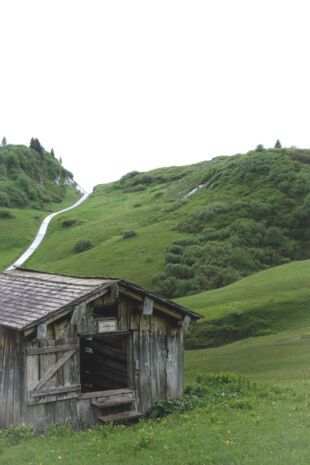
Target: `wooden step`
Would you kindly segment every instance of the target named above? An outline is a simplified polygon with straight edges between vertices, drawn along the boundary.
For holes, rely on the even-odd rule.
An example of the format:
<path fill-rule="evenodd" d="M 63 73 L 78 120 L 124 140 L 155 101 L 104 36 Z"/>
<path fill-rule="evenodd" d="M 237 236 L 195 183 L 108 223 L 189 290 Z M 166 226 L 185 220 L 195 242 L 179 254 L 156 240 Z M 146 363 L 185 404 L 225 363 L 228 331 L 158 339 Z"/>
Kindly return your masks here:
<path fill-rule="evenodd" d="M 142 415 L 142 413 L 137 411 L 132 411 L 128 412 L 123 412 L 115 414 L 103 416 L 98 417 L 98 420 L 102 421 L 103 423 L 107 423 L 111 422 L 120 423 L 129 421 L 140 418 Z"/>
<path fill-rule="evenodd" d="M 91 404 L 99 408 L 108 408 L 116 406 L 131 404 L 135 401 L 135 399 L 131 397 L 121 397 L 121 398 L 109 400 L 93 400 L 92 399 Z"/>

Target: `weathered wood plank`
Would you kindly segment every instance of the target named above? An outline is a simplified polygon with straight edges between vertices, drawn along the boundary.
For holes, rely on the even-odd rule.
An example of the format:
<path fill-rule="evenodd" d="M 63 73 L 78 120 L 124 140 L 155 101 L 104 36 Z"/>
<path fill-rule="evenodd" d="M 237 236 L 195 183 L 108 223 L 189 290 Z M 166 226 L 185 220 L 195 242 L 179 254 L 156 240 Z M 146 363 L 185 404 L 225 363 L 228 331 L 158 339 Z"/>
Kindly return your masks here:
<path fill-rule="evenodd" d="M 68 344 L 66 345 L 55 346 L 49 347 L 43 347 L 31 349 L 27 349 L 26 354 L 29 355 L 45 354 L 50 353 L 63 352 L 79 348 L 79 344 Z"/>
<path fill-rule="evenodd" d="M 33 390 L 39 390 L 64 364 L 75 352 L 75 350 L 70 350 L 69 352 L 64 355 L 52 366 L 47 370 L 40 380 L 33 388 Z"/>
<path fill-rule="evenodd" d="M 153 300 L 148 298 L 149 297 L 145 297 L 144 299 L 143 306 L 143 314 L 146 315 L 153 315 L 154 303 L 154 301 Z"/>
<path fill-rule="evenodd" d="M 82 385 L 78 384 L 76 385 L 64 386 L 60 387 L 43 390 L 37 391 L 33 391 L 35 390 L 30 391 L 30 396 L 33 397 L 40 397 L 54 395 L 62 393 L 66 393 L 75 391 L 79 391 L 81 388 L 81 386 Z"/>

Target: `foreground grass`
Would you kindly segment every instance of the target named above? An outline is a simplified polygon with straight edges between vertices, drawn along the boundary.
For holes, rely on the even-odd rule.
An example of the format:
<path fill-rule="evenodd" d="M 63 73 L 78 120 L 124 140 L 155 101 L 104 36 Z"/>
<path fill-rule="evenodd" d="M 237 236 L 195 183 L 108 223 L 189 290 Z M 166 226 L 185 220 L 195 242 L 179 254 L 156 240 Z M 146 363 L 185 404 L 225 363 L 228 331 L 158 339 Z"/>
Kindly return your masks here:
<path fill-rule="evenodd" d="M 242 386 L 233 386 L 223 378 L 215 385 L 209 386 L 195 408 L 182 414 L 178 413 L 159 419 L 143 421 L 131 427 L 102 427 L 84 432 L 73 432 L 66 428 L 55 430 L 50 434 L 30 439 L 14 445 L 3 442 L 0 457 L 1 465 L 15 464 L 52 465 L 59 463 L 67 465 L 108 465 L 125 463 L 135 465 L 145 464 L 198 465 L 228 465 L 251 464 L 305 465 L 309 463 L 309 438 L 310 400 L 309 395 L 300 394 L 292 389 L 249 384 L 246 389 Z"/>

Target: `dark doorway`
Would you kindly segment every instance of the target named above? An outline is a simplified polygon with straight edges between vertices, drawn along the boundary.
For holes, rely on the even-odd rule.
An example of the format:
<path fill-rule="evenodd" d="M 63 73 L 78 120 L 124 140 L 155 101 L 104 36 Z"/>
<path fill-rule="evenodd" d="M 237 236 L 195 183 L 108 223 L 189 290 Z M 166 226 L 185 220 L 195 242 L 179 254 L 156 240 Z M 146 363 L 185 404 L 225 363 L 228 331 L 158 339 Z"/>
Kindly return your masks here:
<path fill-rule="evenodd" d="M 96 336 L 84 337 L 80 339 L 80 356 L 81 386 L 82 392 L 90 392 L 119 389 L 128 387 L 128 346 L 129 340 L 128 335 L 100 335 Z"/>

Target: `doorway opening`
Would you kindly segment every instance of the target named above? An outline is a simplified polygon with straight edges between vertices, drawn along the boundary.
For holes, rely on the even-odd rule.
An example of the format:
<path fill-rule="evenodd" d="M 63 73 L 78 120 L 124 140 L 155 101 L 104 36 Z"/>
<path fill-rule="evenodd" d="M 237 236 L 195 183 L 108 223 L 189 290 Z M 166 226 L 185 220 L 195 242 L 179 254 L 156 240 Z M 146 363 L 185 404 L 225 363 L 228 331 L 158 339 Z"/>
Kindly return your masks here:
<path fill-rule="evenodd" d="M 129 387 L 128 359 L 129 347 L 129 338 L 128 334 L 124 335 L 100 335 L 85 337 L 81 337 L 80 342 L 80 359 L 81 389 L 82 393 L 120 389 Z"/>

